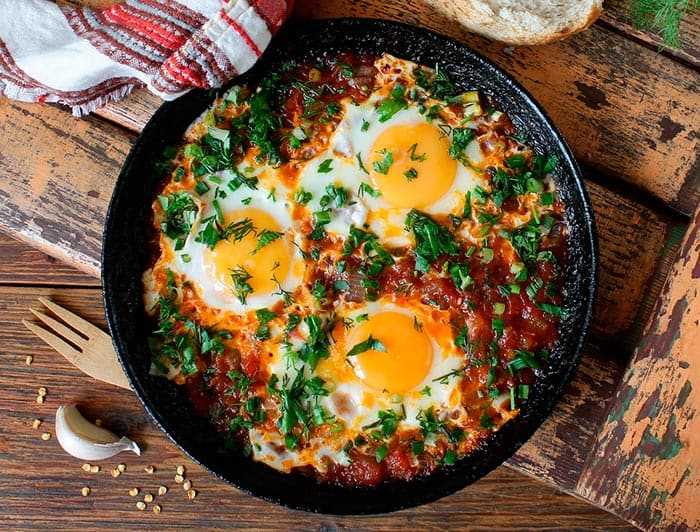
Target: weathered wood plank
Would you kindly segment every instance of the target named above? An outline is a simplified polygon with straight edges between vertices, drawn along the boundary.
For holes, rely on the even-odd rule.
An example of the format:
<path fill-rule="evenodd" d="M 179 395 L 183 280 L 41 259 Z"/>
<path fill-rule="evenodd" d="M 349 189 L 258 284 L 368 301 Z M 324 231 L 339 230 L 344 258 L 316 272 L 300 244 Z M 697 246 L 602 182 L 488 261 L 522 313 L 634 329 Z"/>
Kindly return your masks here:
<path fill-rule="evenodd" d="M 695 67 L 700 69 L 700 11 L 687 15 L 680 24 L 680 33 L 683 45 L 681 49 L 673 49 L 665 47 L 663 41 L 658 34 L 648 31 L 637 30 L 633 25 L 630 14 L 630 0 L 606 0 L 605 8 L 600 20 L 627 34 L 639 39 L 658 49 L 663 49 L 665 53 L 670 55 Z"/>
<path fill-rule="evenodd" d="M 526 473 L 536 478 L 547 480 L 568 493 L 574 492 L 589 452 L 595 440 L 606 411 L 606 407 L 615 390 L 624 369 L 624 362 L 613 352 L 601 352 L 591 345 L 587 345 L 584 349 L 580 366 L 552 414 L 543 424 L 529 441 L 507 462 L 517 470 Z"/>
<path fill-rule="evenodd" d="M 0 228 L 93 276 L 98 276 L 102 228 L 106 210 L 117 175 L 134 139 L 133 135 L 98 118 L 72 119 L 67 111 L 52 106 L 18 103 L 0 97 L 0 136 L 4 140 L 0 157 L 0 174 L 3 184 L 0 190 Z"/>
<path fill-rule="evenodd" d="M 670 219 L 633 200 L 612 192 L 593 181 L 587 180 L 586 184 L 593 206 L 599 238 L 600 267 L 599 272 L 599 286 L 595 308 L 592 331 L 595 335 L 615 339 L 627 336 L 638 322 L 645 323 L 650 309 L 639 307 L 645 298 L 653 299 L 661 287 L 658 278 L 662 281 L 669 265 L 660 262 L 665 246 L 670 247 L 670 255 L 678 244 L 668 238 L 677 223 Z M 658 264 L 658 276 L 654 275 Z"/>
<path fill-rule="evenodd" d="M 308 0 L 297 4 L 297 15 L 304 18 L 348 16 L 386 18 L 424 26 L 462 41 L 487 56 L 523 83 L 540 102 L 563 132 L 579 161 L 604 174 L 623 179 L 647 191 L 689 215 L 700 199 L 698 156 L 700 112 L 699 74 L 641 45 L 626 39 L 601 26 L 596 26 L 565 41 L 537 47 L 507 47 L 466 32 L 461 26 L 439 14 L 423 2 L 357 0 L 352 2 Z M 125 100 L 109 105 L 98 113 L 131 129 L 140 130 L 159 104 L 159 100 L 144 90 L 138 90 Z"/>
<path fill-rule="evenodd" d="M 57 286 L 66 285 L 99 287 L 99 280 L 76 269 L 50 256 L 15 239 L 0 230 L 0 285 L 30 285 Z"/>
<path fill-rule="evenodd" d="M 131 529 L 177 527 L 213 528 L 250 527 L 258 529 L 331 529 L 351 527 L 359 530 L 440 529 L 448 522 L 451 529 L 510 529 L 524 527 L 599 530 L 629 530 L 628 526 L 613 516 L 504 467 L 498 469 L 474 485 L 433 504 L 388 515 L 365 517 L 344 517 L 320 516 L 292 511 L 252 498 L 214 479 L 183 456 L 170 441 L 151 424 L 136 397 L 122 390 L 97 382 L 82 374 L 23 328 L 20 319 L 32 319 L 26 308 L 34 304 L 39 295 L 47 296 L 99 325 L 104 325 L 99 291 L 95 289 L 64 289 L 0 287 L 0 344 L 2 348 L 0 363 L 3 385 L 0 396 L 0 469 L 3 473 L 3 518 L 14 529 L 41 527 L 97 528 L 116 527 Z M 53 433 L 53 415 L 58 405 L 77 403 L 90 419 L 101 418 L 106 426 L 120 433 L 127 433 L 145 448 L 142 458 L 124 454 L 104 462 L 99 473 L 91 475 L 80 470 L 82 462 L 65 455 L 53 437 L 48 443 L 38 437 L 45 430 Z M 139 487 L 142 494 L 155 493 L 159 484 L 167 485 L 171 491 L 155 500 L 164 509 L 160 515 L 135 510 L 136 499 L 126 495 L 130 488 Z M 173 481 L 174 470 L 177 464 L 185 464 L 189 478 L 199 493 L 195 501 L 187 501 L 182 488 Z M 127 471 L 116 480 L 110 474 L 111 469 L 120 461 L 128 465 Z M 49 391 L 44 405 L 35 404 L 36 389 L 43 385 Z M 80 496 L 80 488 L 88 485 L 93 491 L 87 499 Z M 144 474 L 143 467 L 149 463 L 157 467 L 154 475 Z M 31 428 L 31 423 L 37 417 L 45 422 L 38 431 Z M 31 368 L 23 363 L 27 354 L 35 356 Z"/>
<path fill-rule="evenodd" d="M 700 527 L 700 507 L 697 503 L 700 492 L 700 450 L 697 446 L 700 424 L 700 364 L 698 354 L 700 343 L 700 209 L 698 209 L 648 326 L 612 402 L 606 422 L 599 435 L 576 491 L 588 499 L 609 509 L 645 529 L 696 530 Z"/>

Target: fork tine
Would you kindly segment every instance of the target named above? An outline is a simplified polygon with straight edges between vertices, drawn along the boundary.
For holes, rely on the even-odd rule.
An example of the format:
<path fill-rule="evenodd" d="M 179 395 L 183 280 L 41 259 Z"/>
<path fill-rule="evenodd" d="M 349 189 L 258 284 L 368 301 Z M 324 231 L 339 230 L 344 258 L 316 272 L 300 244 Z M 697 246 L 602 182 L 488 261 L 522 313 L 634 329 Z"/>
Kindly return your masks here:
<path fill-rule="evenodd" d="M 76 315 L 60 306 L 42 297 L 38 297 L 39 301 L 64 321 L 89 338 L 105 337 L 108 338 L 110 337 L 102 330 Z"/>
<path fill-rule="evenodd" d="M 30 308 L 29 307 L 30 312 L 52 330 L 60 335 L 65 339 L 82 348 L 84 348 L 86 344 L 86 339 L 77 334 L 66 326 L 43 313 Z"/>
<path fill-rule="evenodd" d="M 78 361 L 81 356 L 81 353 L 61 339 L 43 328 L 36 325 L 25 320 L 21 321 L 28 329 L 67 359 L 71 363 L 74 365 L 78 365 Z"/>

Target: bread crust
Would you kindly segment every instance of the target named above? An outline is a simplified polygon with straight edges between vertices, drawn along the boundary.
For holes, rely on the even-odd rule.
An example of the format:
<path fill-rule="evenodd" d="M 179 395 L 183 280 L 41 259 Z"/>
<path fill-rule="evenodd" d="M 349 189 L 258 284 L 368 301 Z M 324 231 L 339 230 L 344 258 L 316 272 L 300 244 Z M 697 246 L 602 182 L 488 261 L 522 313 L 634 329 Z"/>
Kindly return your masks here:
<path fill-rule="evenodd" d="M 477 33 L 497 41 L 512 45 L 538 45 L 550 43 L 563 39 L 588 28 L 597 20 L 602 13 L 602 0 L 596 0 L 587 15 L 576 20 L 571 24 L 555 32 L 543 33 L 528 33 L 524 27 L 519 33 L 514 33 L 511 28 L 504 28 L 502 21 L 489 17 L 481 5 L 477 4 L 476 0 L 428 0 L 434 7 L 459 22 L 470 31 Z"/>

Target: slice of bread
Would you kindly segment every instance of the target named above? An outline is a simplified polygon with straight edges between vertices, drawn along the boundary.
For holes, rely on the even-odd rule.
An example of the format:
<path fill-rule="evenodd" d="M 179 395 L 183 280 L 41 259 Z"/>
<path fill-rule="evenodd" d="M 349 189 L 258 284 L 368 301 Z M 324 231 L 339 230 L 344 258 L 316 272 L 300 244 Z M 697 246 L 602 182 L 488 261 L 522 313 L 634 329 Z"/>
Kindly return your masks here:
<path fill-rule="evenodd" d="M 508 44 L 521 45 L 543 44 L 564 38 L 588 27 L 598 18 L 602 11 L 603 0 L 428 0 L 429 4 L 446 15 L 458 21 L 469 30 Z"/>

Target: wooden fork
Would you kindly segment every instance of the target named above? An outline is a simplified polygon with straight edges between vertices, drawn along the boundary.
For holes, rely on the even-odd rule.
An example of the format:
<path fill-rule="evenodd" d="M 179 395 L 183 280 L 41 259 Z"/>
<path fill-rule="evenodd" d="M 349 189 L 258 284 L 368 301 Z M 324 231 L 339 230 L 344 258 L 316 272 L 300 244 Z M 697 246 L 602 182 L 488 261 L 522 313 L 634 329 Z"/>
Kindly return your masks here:
<path fill-rule="evenodd" d="M 72 329 L 44 313 L 29 308 L 34 315 L 57 335 L 35 324 L 22 319 L 22 323 L 32 332 L 57 351 L 80 370 L 94 378 L 126 389 L 131 389 L 129 383 L 119 363 L 113 347 L 111 337 L 100 329 L 60 306 L 40 296 L 39 301 L 54 314 L 68 324 Z M 72 347 L 68 342 L 79 348 Z"/>

